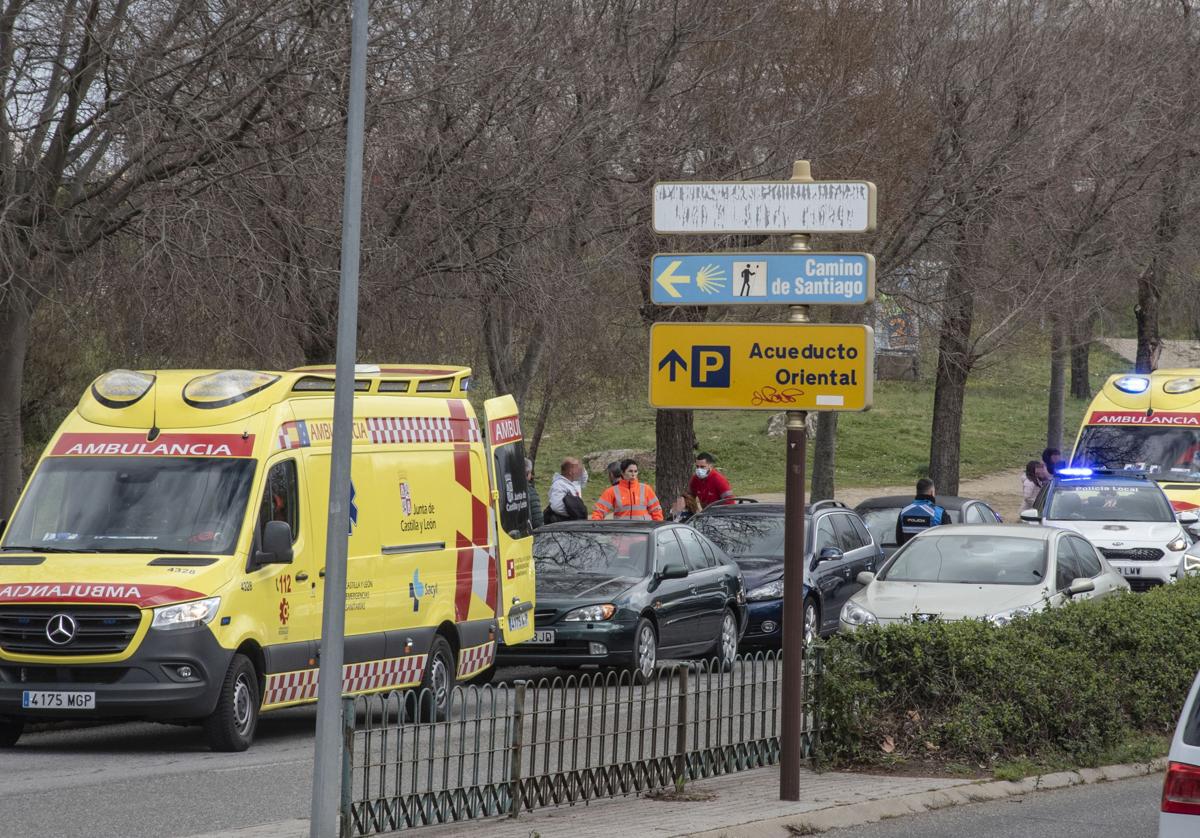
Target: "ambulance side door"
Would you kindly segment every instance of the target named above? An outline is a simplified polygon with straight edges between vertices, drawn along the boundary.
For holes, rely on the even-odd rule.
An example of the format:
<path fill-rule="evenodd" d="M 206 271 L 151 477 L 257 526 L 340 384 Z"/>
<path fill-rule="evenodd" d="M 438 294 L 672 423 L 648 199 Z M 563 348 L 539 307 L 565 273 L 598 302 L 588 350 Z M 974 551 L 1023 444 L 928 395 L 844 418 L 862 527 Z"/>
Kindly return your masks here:
<path fill-rule="evenodd" d="M 485 401 L 484 409 L 489 470 L 499 586 L 498 612 L 497 617 L 505 644 L 513 645 L 532 638 L 534 629 L 533 612 L 536 596 L 528 490 L 525 474 L 525 453 L 518 409 L 514 399 L 507 395 Z"/>

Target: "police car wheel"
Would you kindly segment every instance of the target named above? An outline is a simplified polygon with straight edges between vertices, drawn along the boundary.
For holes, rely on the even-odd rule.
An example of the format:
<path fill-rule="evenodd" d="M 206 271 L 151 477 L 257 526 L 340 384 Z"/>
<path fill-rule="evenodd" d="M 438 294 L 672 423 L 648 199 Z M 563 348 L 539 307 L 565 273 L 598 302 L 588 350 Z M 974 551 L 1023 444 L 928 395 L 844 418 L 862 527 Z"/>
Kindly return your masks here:
<path fill-rule="evenodd" d="M 257 674 L 250 660 L 242 655 L 235 653 L 222 684 L 216 708 L 213 713 L 204 720 L 204 730 L 208 743 L 212 750 L 220 752 L 237 752 L 246 750 L 254 739 L 261 702 Z"/>
<path fill-rule="evenodd" d="M 453 651 L 448 641 L 440 635 L 436 635 L 431 645 L 424 674 L 418 692 L 418 720 L 424 722 L 445 721 L 449 714 L 449 708 L 453 689 L 456 684 L 456 671 Z"/>
<path fill-rule="evenodd" d="M 18 719 L 0 718 L 0 747 L 5 748 L 13 747 L 16 743 L 22 734 L 25 724 L 24 720 Z"/>

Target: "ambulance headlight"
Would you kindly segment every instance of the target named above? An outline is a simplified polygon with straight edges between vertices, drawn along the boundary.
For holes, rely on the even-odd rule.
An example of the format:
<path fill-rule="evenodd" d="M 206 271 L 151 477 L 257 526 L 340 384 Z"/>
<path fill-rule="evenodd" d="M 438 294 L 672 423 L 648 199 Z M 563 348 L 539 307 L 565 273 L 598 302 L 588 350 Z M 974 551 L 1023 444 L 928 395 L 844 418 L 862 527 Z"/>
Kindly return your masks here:
<path fill-rule="evenodd" d="M 122 369 L 109 372 L 99 377 L 92 385 L 92 392 L 95 399 L 106 407 L 121 408 L 134 404 L 148 392 L 155 382 L 155 376 L 140 372 Z"/>
<path fill-rule="evenodd" d="M 227 406 L 254 395 L 279 380 L 279 376 L 256 371 L 242 370 L 226 370 L 198 377 L 190 381 L 184 386 L 182 395 L 185 402 L 194 407 L 209 409 Z"/>
<path fill-rule="evenodd" d="M 1164 392 L 1171 394 L 1181 394 L 1190 392 L 1200 388 L 1200 378 L 1196 377 L 1186 377 L 1173 379 L 1165 383 L 1163 387 Z"/>
<path fill-rule="evenodd" d="M 1114 386 L 1118 389 L 1124 392 L 1134 394 L 1139 394 L 1143 393 L 1148 389 L 1150 384 L 1149 379 L 1139 376 L 1124 376 L 1114 381 Z"/>
<path fill-rule="evenodd" d="M 193 627 L 209 623 L 214 617 L 219 609 L 220 603 L 220 596 L 211 598 L 161 607 L 155 609 L 151 629 L 179 629 Z"/>

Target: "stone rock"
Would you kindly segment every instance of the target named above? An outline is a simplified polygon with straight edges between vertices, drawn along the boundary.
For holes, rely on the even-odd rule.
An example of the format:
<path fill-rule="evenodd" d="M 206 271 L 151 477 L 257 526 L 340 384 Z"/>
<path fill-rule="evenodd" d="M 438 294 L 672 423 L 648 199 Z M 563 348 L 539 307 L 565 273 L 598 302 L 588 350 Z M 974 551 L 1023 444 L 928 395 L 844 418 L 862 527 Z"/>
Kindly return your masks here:
<path fill-rule="evenodd" d="M 771 415 L 768 421 L 766 431 L 767 436 L 773 438 L 778 438 L 786 436 L 786 421 L 787 415 L 785 411 Z M 808 411 L 806 418 L 806 425 L 807 431 L 810 437 L 815 437 L 816 431 L 816 421 L 818 413 L 815 411 Z"/>
<path fill-rule="evenodd" d="M 581 458 L 590 475 L 602 475 L 610 462 L 631 458 L 638 462 L 640 471 L 655 470 L 656 466 L 656 453 L 652 451 L 631 449 L 616 449 L 610 450 L 586 453 Z"/>

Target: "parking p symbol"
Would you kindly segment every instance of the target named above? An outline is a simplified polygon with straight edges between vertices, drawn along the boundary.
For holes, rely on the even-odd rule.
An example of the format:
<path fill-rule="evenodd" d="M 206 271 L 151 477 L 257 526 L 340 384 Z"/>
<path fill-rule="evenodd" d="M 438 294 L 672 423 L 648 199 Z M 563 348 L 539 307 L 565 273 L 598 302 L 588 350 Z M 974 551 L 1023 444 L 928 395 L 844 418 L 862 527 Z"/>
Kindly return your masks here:
<path fill-rule="evenodd" d="M 730 346 L 708 346 L 694 345 L 691 351 L 691 383 L 694 388 L 728 388 L 730 384 Z"/>

